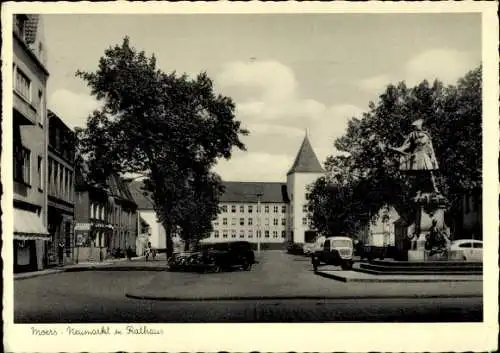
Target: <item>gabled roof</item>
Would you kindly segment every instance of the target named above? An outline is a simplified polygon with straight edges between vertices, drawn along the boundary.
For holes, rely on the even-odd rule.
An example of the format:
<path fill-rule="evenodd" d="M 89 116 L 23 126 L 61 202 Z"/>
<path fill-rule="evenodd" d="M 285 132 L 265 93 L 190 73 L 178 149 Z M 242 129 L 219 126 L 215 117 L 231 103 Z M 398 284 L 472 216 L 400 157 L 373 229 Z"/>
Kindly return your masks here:
<path fill-rule="evenodd" d="M 128 183 L 128 187 L 132 196 L 132 197 L 137 205 L 139 210 L 154 210 L 154 203 L 152 198 L 149 192 L 142 190 L 143 185 L 144 185 L 143 181 L 139 180 L 135 180 Z"/>
<path fill-rule="evenodd" d="M 289 202 L 287 192 L 286 184 L 279 182 L 251 182 L 227 181 L 223 183 L 225 189 L 224 193 L 221 195 L 220 202 L 226 202 L 257 203 L 260 195 L 260 201 L 263 203 L 285 203 Z"/>
<path fill-rule="evenodd" d="M 294 173 L 324 173 L 325 171 L 319 162 L 310 142 L 306 134 L 292 166 L 287 175 Z"/>

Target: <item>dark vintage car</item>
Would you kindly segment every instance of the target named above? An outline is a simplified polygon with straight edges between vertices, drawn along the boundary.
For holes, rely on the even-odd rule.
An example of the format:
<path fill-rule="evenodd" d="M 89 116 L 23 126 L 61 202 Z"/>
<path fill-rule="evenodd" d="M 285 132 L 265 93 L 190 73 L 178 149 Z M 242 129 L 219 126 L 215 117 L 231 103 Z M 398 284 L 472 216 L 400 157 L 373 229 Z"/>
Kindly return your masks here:
<path fill-rule="evenodd" d="M 317 250 L 313 253 L 311 261 L 315 272 L 320 264 L 339 266 L 344 270 L 348 270 L 352 268 L 353 264 L 353 242 L 351 238 L 345 237 L 327 237 L 325 240 L 322 248 Z"/>
<path fill-rule="evenodd" d="M 254 251 L 252 249 L 252 245 L 246 241 L 231 241 L 227 242 L 217 242 L 200 244 L 198 253 L 203 264 L 203 266 L 215 272 L 219 272 L 230 269 L 234 267 L 239 267 L 246 271 L 250 270 L 255 261 Z"/>
<path fill-rule="evenodd" d="M 245 241 L 231 241 L 227 242 L 202 243 L 197 246 L 196 251 L 178 254 L 170 259 L 168 268 L 172 271 L 185 271 L 208 272 L 220 272 L 234 268 L 240 268 L 244 270 L 249 271 L 255 262 L 255 257 L 250 243 Z"/>

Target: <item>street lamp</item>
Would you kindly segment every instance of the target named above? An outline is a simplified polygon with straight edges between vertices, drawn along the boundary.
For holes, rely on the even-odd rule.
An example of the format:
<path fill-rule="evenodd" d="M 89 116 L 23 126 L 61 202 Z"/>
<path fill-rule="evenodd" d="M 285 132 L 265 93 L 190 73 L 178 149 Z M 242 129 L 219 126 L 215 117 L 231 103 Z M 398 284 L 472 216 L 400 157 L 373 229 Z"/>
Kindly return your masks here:
<path fill-rule="evenodd" d="M 257 252 L 260 256 L 261 245 L 260 247 L 261 228 L 261 200 L 262 192 L 259 192 L 256 194 L 257 198 L 257 207 L 258 219 L 257 238 Z"/>

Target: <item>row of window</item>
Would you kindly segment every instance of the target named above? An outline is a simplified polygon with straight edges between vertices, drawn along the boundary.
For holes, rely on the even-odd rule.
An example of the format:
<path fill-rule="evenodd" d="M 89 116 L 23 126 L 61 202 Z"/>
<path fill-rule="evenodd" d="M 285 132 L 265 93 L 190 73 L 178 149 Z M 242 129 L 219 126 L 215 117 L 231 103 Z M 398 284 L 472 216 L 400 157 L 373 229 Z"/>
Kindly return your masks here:
<path fill-rule="evenodd" d="M 311 225 L 311 220 L 307 217 L 303 217 L 302 220 L 302 224 L 305 225 Z M 239 225 L 244 227 L 245 223 L 245 219 L 243 218 L 239 218 Z M 274 227 L 279 225 L 279 221 L 278 217 L 273 219 L 273 223 Z M 263 221 L 265 226 L 269 226 L 270 224 L 270 220 L 271 219 L 267 218 Z M 237 226 L 237 218 L 232 218 L 231 221 L 231 225 L 235 226 L 236 224 Z M 252 224 L 253 226 L 253 218 L 248 218 L 247 221 L 247 225 L 251 226 Z M 222 221 L 222 225 L 228 225 L 228 218 L 223 218 Z M 286 218 L 282 218 L 281 221 L 281 225 L 285 226 L 286 224 Z M 214 227 L 215 226 L 219 226 L 219 221 L 217 220 L 213 222 Z M 258 222 L 260 220 L 257 220 L 257 224 Z"/>
<path fill-rule="evenodd" d="M 32 186 L 31 164 L 31 151 L 27 148 L 23 146 L 19 146 L 19 148 L 14 154 L 14 168 L 13 172 L 15 181 L 20 182 Z M 40 190 L 44 190 L 44 170 L 43 159 L 40 155 L 37 158 L 37 166 L 36 185 Z"/>
<path fill-rule="evenodd" d="M 239 225 L 244 227 L 245 223 L 245 218 L 239 218 Z M 279 219 L 274 217 L 273 221 L 273 225 L 277 226 L 278 224 L 279 226 Z M 232 218 L 231 221 L 231 225 L 237 225 L 237 218 Z M 253 218 L 248 218 L 247 221 L 247 225 L 253 225 Z M 223 218 L 222 220 L 222 224 L 224 225 L 228 225 L 228 218 Z M 281 221 L 281 225 L 286 225 L 286 218 L 282 218 Z M 265 221 L 265 225 L 269 225 L 270 223 L 270 219 L 266 217 Z M 214 226 L 218 226 L 219 225 L 219 221 L 217 220 L 213 222 Z M 257 223 L 260 222 L 258 218 Z"/>
<path fill-rule="evenodd" d="M 37 100 L 35 101 L 32 91 L 32 83 L 29 77 L 20 69 L 14 65 L 14 76 L 15 74 L 14 83 L 14 88 L 17 93 L 21 96 L 30 104 L 36 109 L 40 119 L 39 123 L 42 125 L 44 124 L 44 119 L 45 115 L 44 111 L 42 104 L 43 98 L 43 94 L 42 90 L 38 90 Z"/>
<path fill-rule="evenodd" d="M 248 238 L 253 238 L 254 233 L 253 230 L 248 230 L 246 233 L 245 230 L 240 230 L 239 233 L 239 238 L 245 238 L 245 236 Z M 215 230 L 214 233 L 214 238 L 219 238 L 222 233 L 222 238 L 228 238 L 229 234 L 228 230 L 224 230 L 220 233 L 219 230 Z M 280 236 L 279 235 L 278 231 L 272 231 L 272 236 L 275 240 L 276 239 Z M 271 233 L 269 230 L 265 230 L 264 233 L 264 237 L 266 238 L 270 238 Z M 258 230 L 255 232 L 256 238 L 261 238 L 262 236 L 262 231 Z M 231 230 L 231 238 L 236 238 L 238 233 L 237 234 L 236 230 Z M 284 238 L 286 237 L 286 231 L 282 231 L 281 233 L 281 237 Z"/>
<path fill-rule="evenodd" d="M 245 206 L 243 205 L 238 206 L 236 205 L 231 205 L 230 208 L 230 212 L 232 213 L 236 213 L 239 208 L 239 213 L 245 213 Z M 280 207 L 281 206 L 276 205 L 272 207 L 273 213 L 279 213 Z M 228 205 L 222 205 L 221 208 L 222 213 L 228 213 Z M 271 207 L 272 206 L 266 205 L 264 207 L 264 213 L 270 213 Z M 246 208 L 248 212 L 249 213 L 253 213 L 253 209 L 254 209 L 253 205 L 248 205 Z M 309 211 L 309 207 L 307 205 L 303 205 L 303 212 L 307 212 Z M 281 213 L 286 213 L 286 205 L 282 205 L 281 208 Z M 256 213 L 260 213 L 260 211 L 256 205 Z M 290 206 L 293 207 L 293 205 Z"/>
<path fill-rule="evenodd" d="M 68 168 L 62 164 L 53 159 L 49 157 L 48 174 L 48 180 L 49 194 L 56 197 L 72 202 L 74 201 L 73 184 L 73 171 Z"/>
<path fill-rule="evenodd" d="M 133 212 L 126 210 L 120 210 L 120 207 L 116 206 L 114 207 L 114 211 L 111 215 L 105 204 L 91 203 L 90 208 L 90 219 L 94 219 L 98 220 L 107 221 L 117 226 L 119 224 L 125 224 L 129 226 L 133 226 L 134 224 Z"/>
<path fill-rule="evenodd" d="M 74 142 L 69 132 L 56 126 L 49 122 L 49 146 L 55 149 L 64 159 L 69 160 L 74 160 Z"/>
<path fill-rule="evenodd" d="M 238 208 L 239 209 L 239 213 L 245 213 L 245 206 L 243 205 L 231 205 L 230 208 L 230 212 L 232 213 L 236 213 Z M 227 213 L 229 208 L 228 209 L 228 205 L 222 205 L 220 210 L 224 213 Z M 272 207 L 268 205 L 264 205 L 264 213 L 270 213 L 271 208 Z M 274 205 L 272 208 L 274 213 L 279 213 L 280 207 L 279 205 Z M 254 207 L 254 205 L 248 205 L 246 208 L 248 212 L 249 213 L 253 213 Z M 281 208 L 281 213 L 286 213 L 286 205 L 282 205 Z M 261 210 L 256 205 L 255 210 L 256 208 L 256 213 L 260 213 Z"/>

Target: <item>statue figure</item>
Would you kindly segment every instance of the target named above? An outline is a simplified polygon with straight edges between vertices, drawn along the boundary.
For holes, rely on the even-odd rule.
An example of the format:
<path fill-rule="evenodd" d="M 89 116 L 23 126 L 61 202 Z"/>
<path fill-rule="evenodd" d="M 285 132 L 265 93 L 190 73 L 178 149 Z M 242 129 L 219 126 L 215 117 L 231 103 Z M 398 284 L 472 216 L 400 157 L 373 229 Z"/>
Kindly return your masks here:
<path fill-rule="evenodd" d="M 433 193 L 439 194 L 435 179 L 434 172 L 439 169 L 437 160 L 434 151 L 430 134 L 422 129 L 423 121 L 424 120 L 420 119 L 412 123 L 414 129 L 406 138 L 406 139 L 401 147 L 391 149 L 401 154 L 400 163 L 400 170 L 412 173 L 419 174 L 420 177 L 426 174 L 429 176 Z"/>
<path fill-rule="evenodd" d="M 430 250 L 429 256 L 431 256 L 434 254 L 441 254 L 447 251 L 449 243 L 449 238 L 446 233 L 445 229 L 442 229 L 437 226 L 437 220 L 433 218 L 431 229 L 430 227 L 429 232 L 426 236 L 426 241 L 425 246 L 426 250 Z"/>

